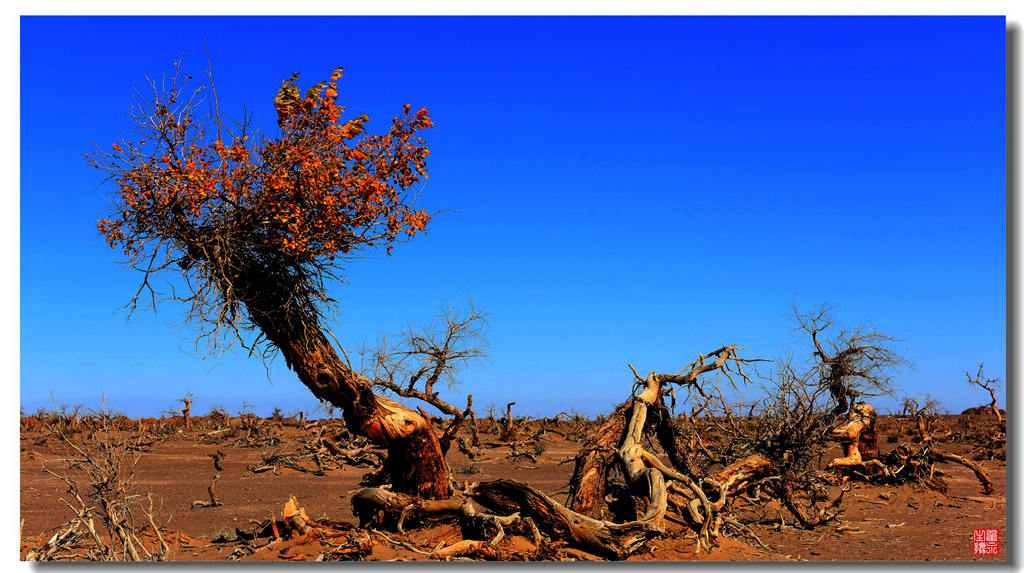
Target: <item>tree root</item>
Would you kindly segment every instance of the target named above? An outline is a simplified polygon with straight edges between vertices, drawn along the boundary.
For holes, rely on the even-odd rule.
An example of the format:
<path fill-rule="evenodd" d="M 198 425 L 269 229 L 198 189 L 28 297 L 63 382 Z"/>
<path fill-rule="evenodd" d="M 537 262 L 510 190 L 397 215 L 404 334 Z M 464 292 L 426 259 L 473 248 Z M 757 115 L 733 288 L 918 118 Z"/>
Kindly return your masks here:
<path fill-rule="evenodd" d="M 958 463 L 967 467 L 973 471 L 981 484 L 985 495 L 991 495 L 994 491 L 994 487 L 992 482 L 988 475 L 977 463 L 958 455 L 932 449 L 929 455 L 930 458 L 936 461 Z"/>

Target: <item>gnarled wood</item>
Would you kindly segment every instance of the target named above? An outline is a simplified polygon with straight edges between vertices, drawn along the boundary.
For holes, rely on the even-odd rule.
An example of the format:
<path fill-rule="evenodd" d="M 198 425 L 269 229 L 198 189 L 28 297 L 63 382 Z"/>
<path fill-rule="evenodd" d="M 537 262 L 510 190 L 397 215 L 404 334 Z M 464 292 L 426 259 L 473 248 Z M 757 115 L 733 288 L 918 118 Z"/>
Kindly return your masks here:
<path fill-rule="evenodd" d="M 861 467 L 864 463 L 878 458 L 878 447 L 874 429 L 876 416 L 873 407 L 866 403 L 860 401 L 849 411 L 847 421 L 833 429 L 831 436 L 842 444 L 845 450 L 845 456 L 831 460 L 827 467 L 832 468 L 842 468 Z"/>
<path fill-rule="evenodd" d="M 479 484 L 472 497 L 483 505 L 508 512 L 518 512 L 533 519 L 539 528 L 553 537 L 570 541 L 579 548 L 594 554 L 616 559 L 622 559 L 639 549 L 645 541 L 659 532 L 642 520 L 618 524 L 591 518 L 572 511 L 532 487 L 513 480 L 498 480 Z"/>
<path fill-rule="evenodd" d="M 609 471 L 615 464 L 617 451 L 621 454 L 626 440 L 640 440 L 637 436 L 629 437 L 628 423 L 637 412 L 637 404 L 643 404 L 643 422 L 632 431 L 655 435 L 669 456 L 673 465 L 685 475 L 693 469 L 686 454 L 686 450 L 677 443 L 669 414 L 663 403 L 662 390 L 672 384 L 688 387 L 703 395 L 698 382 L 699 377 L 717 370 L 730 379 L 733 374 L 747 380 L 742 366 L 753 361 L 740 358 L 736 352 L 742 348 L 735 346 L 724 346 L 697 359 L 680 372 L 673 374 L 660 374 L 652 372 L 644 379 L 633 370 L 637 383 L 642 389 L 640 395 L 618 406 L 589 442 L 582 449 L 577 457 L 573 475 L 570 480 L 567 506 L 573 510 L 594 517 L 608 517 L 605 498 L 608 488 Z M 634 463 L 634 469 L 640 468 Z"/>
<path fill-rule="evenodd" d="M 604 510 L 607 475 L 614 462 L 617 449 L 623 438 L 627 422 L 626 413 L 629 407 L 628 402 L 618 406 L 594 435 L 583 447 L 577 456 L 573 474 L 570 480 L 567 507 L 576 512 L 593 517 L 601 514 Z"/>
<path fill-rule="evenodd" d="M 443 499 L 451 496 L 447 469 L 437 437 L 427 416 L 416 412 L 388 398 L 372 393 L 372 381 L 351 370 L 341 359 L 320 328 L 316 316 L 306 312 L 299 306 L 267 307 L 276 298 L 260 291 L 248 296 L 249 291 L 241 291 L 238 296 L 246 303 L 253 321 L 282 353 L 288 366 L 317 397 L 342 408 L 344 421 L 351 432 L 364 436 L 389 450 L 386 465 L 396 491 L 411 493 L 429 498 Z"/>
<path fill-rule="evenodd" d="M 994 493 L 994 486 L 991 480 L 985 471 L 977 463 L 958 455 L 940 451 L 933 448 L 928 455 L 932 458 L 937 461 L 958 463 L 967 467 L 973 471 L 981 484 L 982 485 L 984 494 L 988 495 Z"/>
<path fill-rule="evenodd" d="M 668 503 L 668 493 L 662 464 L 640 445 L 647 425 L 647 407 L 660 399 L 661 380 L 652 373 L 643 392 L 632 400 L 628 407 L 629 419 L 624 436 L 613 455 L 617 455 L 637 503 L 638 519 L 620 523 L 596 519 L 568 509 L 532 487 L 510 480 L 500 480 L 482 483 L 475 488 L 473 499 L 489 507 L 530 517 L 542 529 L 557 538 L 570 541 L 583 550 L 607 557 L 621 559 L 635 552 L 650 538 L 661 534 Z M 353 507 L 362 520 L 369 518 L 380 520 L 379 511 L 400 512 L 399 525 L 411 509 L 419 515 L 438 513 L 454 513 L 456 500 L 428 503 L 401 497 L 395 493 L 371 488 L 360 492 L 353 499 Z M 464 514 L 468 510 L 460 503 L 458 510 Z M 700 490 L 685 477 L 693 489 Z"/>

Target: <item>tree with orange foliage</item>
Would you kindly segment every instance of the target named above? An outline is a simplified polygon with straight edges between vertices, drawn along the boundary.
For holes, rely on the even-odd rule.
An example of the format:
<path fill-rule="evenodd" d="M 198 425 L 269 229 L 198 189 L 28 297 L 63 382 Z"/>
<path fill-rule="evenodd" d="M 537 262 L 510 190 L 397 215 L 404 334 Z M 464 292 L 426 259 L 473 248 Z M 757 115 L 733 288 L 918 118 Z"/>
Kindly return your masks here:
<path fill-rule="evenodd" d="M 127 305 L 133 311 L 144 298 L 155 306 L 159 297 L 186 303 L 185 321 L 198 329 L 197 342 L 215 353 L 236 343 L 265 358 L 279 352 L 313 394 L 343 409 L 346 426 L 390 450 L 385 467 L 395 490 L 432 498 L 451 497 L 445 462 L 428 417 L 372 392 L 372 381 L 355 372 L 329 341 L 323 318 L 335 309 L 324 284 L 342 274 L 344 263 L 382 247 L 389 253 L 395 243 L 424 231 L 431 214 L 413 208 L 409 190 L 426 177 L 427 146 L 418 133 L 433 126 L 426 109 L 413 112 L 407 104 L 382 136 L 368 134 L 365 115 L 343 121 L 337 86 L 342 68 L 301 95 L 296 74 L 284 81 L 274 100 L 280 133 L 271 138 L 253 131 L 247 121 L 234 124 L 221 120 L 213 79 L 193 90 L 184 87 L 192 80 L 177 67 L 161 87 L 151 82 L 152 99 L 138 102 L 132 111 L 137 139 L 116 142 L 90 159 L 94 166 L 108 173 L 114 186 L 111 214 L 97 224 L 110 246 L 123 250 L 131 267 L 143 273 L 140 287 Z M 170 294 L 163 297 L 154 287 L 153 278 L 169 274 Z M 200 114 L 202 105 L 209 104 L 209 114 Z"/>

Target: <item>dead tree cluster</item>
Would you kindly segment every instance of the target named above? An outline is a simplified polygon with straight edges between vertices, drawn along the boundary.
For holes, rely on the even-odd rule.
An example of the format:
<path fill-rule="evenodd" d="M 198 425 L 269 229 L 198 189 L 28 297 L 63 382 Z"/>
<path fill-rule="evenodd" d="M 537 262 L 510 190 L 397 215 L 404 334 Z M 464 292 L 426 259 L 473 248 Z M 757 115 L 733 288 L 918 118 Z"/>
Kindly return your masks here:
<path fill-rule="evenodd" d="M 569 412 L 561 412 L 555 416 L 550 418 L 544 418 L 540 420 L 542 426 L 546 431 L 560 436 L 567 441 L 579 444 L 586 442 L 589 438 L 595 426 L 595 421 L 589 419 L 583 414 L 574 409 Z"/>
<path fill-rule="evenodd" d="M 110 425 L 113 417 L 103 410 L 88 418 L 97 423 L 86 437 L 75 438 L 68 434 L 64 425 L 54 424 L 45 429 L 59 442 L 66 455 L 43 463 L 43 471 L 64 483 L 69 498 L 60 498 L 73 515 L 69 520 L 56 528 L 52 536 L 28 551 L 25 557 L 26 561 L 54 561 L 77 560 L 104 561 L 150 561 L 166 559 L 171 549 L 164 535 L 168 532 L 156 524 L 152 495 L 142 496 L 135 492 L 132 482 L 139 457 L 128 438 L 119 435 Z"/>
<path fill-rule="evenodd" d="M 826 469 L 838 470 L 843 477 L 890 484 L 920 483 L 941 491 L 947 488 L 935 463 L 958 463 L 974 471 L 986 494 L 992 493 L 992 483 L 981 467 L 964 457 L 940 449 L 928 423 L 940 404 L 928 398 L 903 400 L 904 411 L 913 418 L 918 434 L 917 445 L 902 443 L 884 457 L 879 454 L 875 410 L 868 402 L 856 401 L 859 397 L 892 393 L 891 375 L 899 368 L 909 365 L 891 346 L 897 340 L 870 330 L 841 328 L 834 335 L 828 331 L 834 325 L 825 306 L 806 314 L 794 312 L 799 329 L 809 335 L 814 348 L 811 368 L 799 372 L 788 359 L 779 362 L 774 388 L 766 391 L 767 400 L 775 402 L 760 419 L 770 421 L 752 432 L 730 432 L 743 443 L 743 435 L 765 436 L 782 447 L 767 448 L 776 452 L 770 456 L 790 464 L 799 460 L 789 478 L 783 473 L 781 484 L 802 482 L 804 492 L 820 490 L 828 476 L 810 469 L 810 459 L 823 454 L 823 445 L 832 440 L 842 446 L 844 455 L 829 462 Z M 792 496 L 784 490 L 783 499 L 791 510 L 795 509 Z M 799 519 L 806 524 L 815 520 Z M 777 440 L 786 434 L 791 438 Z"/>
<path fill-rule="evenodd" d="M 740 357 L 740 347 L 727 346 L 703 355 L 676 374 L 634 374 L 633 393 L 597 426 L 577 414 L 534 420 L 512 415 L 512 402 L 494 424 L 494 441 L 470 447 L 465 435 L 451 434 L 456 444 L 476 462 L 484 448 L 507 447 L 507 456 L 520 464 L 535 462 L 548 435 L 589 434 L 576 458 L 565 504 L 526 484 L 508 479 L 473 483 L 449 480 L 454 496 L 441 500 L 395 491 L 388 486 L 387 450 L 349 432 L 339 421 L 324 420 L 302 423 L 291 438 L 262 453 L 262 461 L 247 468 L 255 474 L 287 468 L 316 475 L 347 465 L 373 469 L 351 501 L 361 529 L 308 519 L 294 502 L 282 521 L 266 523 L 253 537 L 268 538 L 271 548 L 278 539 L 320 539 L 320 559 L 358 559 L 367 557 L 375 544 L 384 543 L 433 559 L 622 559 L 646 549 L 654 538 L 689 531 L 697 551 L 711 551 L 723 536 L 738 536 L 761 544 L 753 525 L 765 522 L 768 506 L 782 507 L 801 527 L 812 528 L 840 518 L 846 479 L 891 485 L 920 483 L 945 492 L 940 463 L 958 463 L 973 470 L 986 493 L 992 493 L 992 482 L 978 464 L 938 447 L 948 436 L 933 431 L 934 406 L 926 400 L 907 402 L 913 423 L 915 439 L 879 455 L 875 410 L 866 402 L 849 402 L 849 410 L 838 416 L 834 405 L 841 399 L 834 378 L 820 377 L 818 367 L 799 368 L 791 358 L 775 361 L 767 377 L 753 369 L 758 360 Z M 32 559 L 58 559 L 75 555 L 101 559 L 163 559 L 167 551 L 152 541 L 168 534 L 155 526 L 135 525 L 125 504 L 139 500 L 114 480 L 100 477 L 123 472 L 92 452 L 132 452 L 131 440 L 123 436 L 113 450 L 97 441 L 91 449 L 77 449 L 60 431 L 73 423 L 65 419 L 53 430 L 80 455 L 69 467 L 92 469 L 95 500 L 120 499 L 118 503 L 87 502 L 74 481 L 55 473 L 68 483 L 77 514 L 62 531 L 30 553 Z M 242 410 L 240 417 L 208 422 L 193 417 L 194 437 L 198 443 L 253 446 L 288 422 L 283 416 L 261 419 Z M 438 522 L 456 522 L 463 540 L 436 547 L 420 547 L 403 536 L 408 530 Z M 216 471 L 208 489 L 209 499 L 194 502 L 193 507 L 221 506 L 215 491 L 225 455 L 219 451 L 211 456 Z M 761 399 L 742 403 L 729 393 L 752 385 L 755 375 L 761 379 Z M 95 417 L 103 430 L 85 434 L 92 440 L 111 439 L 114 416 Z M 837 441 L 844 453 L 822 467 L 818 462 Z M 501 544 L 501 540 L 514 535 L 530 542 L 530 546 Z M 233 558 L 244 557 L 259 548 L 242 544 Z M 91 427 L 94 416 L 79 415 L 76 427 Z M 509 427 L 516 428 L 515 441 L 502 442 Z M 106 532 L 93 533 L 97 523 L 106 524 Z M 688 414 L 675 414 L 677 406 L 689 409 Z"/>
<path fill-rule="evenodd" d="M 262 461 L 247 468 L 254 473 L 261 473 L 267 471 L 277 473 L 281 467 L 319 476 L 326 472 L 348 466 L 370 468 L 381 468 L 387 456 L 386 450 L 374 446 L 364 438 L 350 435 L 344 428 L 331 428 L 325 424 L 318 424 L 304 437 L 298 438 L 297 443 L 289 443 L 287 450 L 283 447 L 261 453 Z"/>
<path fill-rule="evenodd" d="M 566 543 L 572 547 L 604 558 L 621 559 L 643 549 L 648 540 L 666 532 L 666 519 L 692 526 L 698 548 L 709 549 L 724 529 L 733 526 L 722 512 L 732 496 L 754 482 L 770 468 L 764 456 L 749 458 L 707 476 L 691 477 L 676 441 L 672 417 L 663 399 L 677 387 L 699 389 L 701 376 L 717 370 L 727 376 L 749 377 L 743 367 L 752 362 L 737 355 L 738 348 L 730 345 L 703 356 L 677 374 L 650 373 L 647 377 L 637 377 L 636 394 L 617 408 L 578 457 L 565 506 L 532 487 L 509 479 L 473 484 L 448 501 L 428 501 L 380 488 L 367 488 L 354 495 L 353 506 L 363 525 L 392 528 L 439 518 L 459 518 L 465 531 L 473 531 L 467 519 L 507 525 L 529 518 L 546 543 Z M 656 440 L 671 460 L 665 463 L 645 444 L 645 440 Z"/>

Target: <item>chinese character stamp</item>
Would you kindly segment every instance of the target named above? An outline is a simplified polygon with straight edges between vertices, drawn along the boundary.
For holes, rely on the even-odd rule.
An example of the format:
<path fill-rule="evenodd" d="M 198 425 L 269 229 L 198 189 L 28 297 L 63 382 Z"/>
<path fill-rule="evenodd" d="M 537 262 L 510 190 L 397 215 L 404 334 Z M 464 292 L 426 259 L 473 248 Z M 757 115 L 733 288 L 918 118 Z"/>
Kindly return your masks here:
<path fill-rule="evenodd" d="M 974 555 L 998 555 L 999 547 L 998 529 L 974 529 L 973 534 L 973 551 Z"/>

